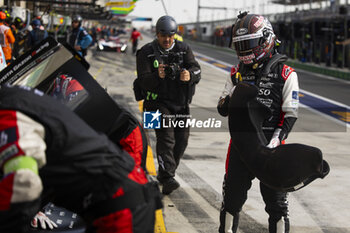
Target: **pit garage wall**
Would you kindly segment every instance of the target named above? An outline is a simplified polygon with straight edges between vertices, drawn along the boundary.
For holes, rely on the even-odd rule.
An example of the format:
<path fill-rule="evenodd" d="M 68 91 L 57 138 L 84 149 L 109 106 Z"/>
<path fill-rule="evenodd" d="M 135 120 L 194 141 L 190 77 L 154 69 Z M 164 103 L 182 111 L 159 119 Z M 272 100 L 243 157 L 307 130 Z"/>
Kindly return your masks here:
<path fill-rule="evenodd" d="M 216 44 L 217 40 L 214 37 L 215 31 L 221 28 L 230 28 L 235 21 L 236 20 L 232 18 L 232 19 L 223 20 L 210 22 L 211 21 L 204 22 L 200 22 L 197 26 L 201 29 L 199 34 L 196 23 L 192 23 L 180 24 L 179 27 L 179 32 L 184 38 L 196 40 L 204 42 Z"/>
<path fill-rule="evenodd" d="M 300 62 L 304 64 L 308 63 L 325 65 L 325 67 L 342 68 L 350 69 L 350 34 L 348 30 L 350 23 L 350 10 L 345 6 L 340 6 L 335 13 L 330 8 L 319 10 L 292 12 L 292 13 L 269 15 L 267 16 L 274 28 L 275 33 L 282 42 L 280 48 L 280 52 L 288 55 L 290 59 Z M 228 19 L 211 22 L 200 22 L 198 25 L 194 23 L 180 24 L 179 31 L 183 38 L 204 42 L 223 47 L 227 47 L 229 43 L 231 28 L 236 19 Z M 200 33 L 197 32 L 200 27 Z"/>

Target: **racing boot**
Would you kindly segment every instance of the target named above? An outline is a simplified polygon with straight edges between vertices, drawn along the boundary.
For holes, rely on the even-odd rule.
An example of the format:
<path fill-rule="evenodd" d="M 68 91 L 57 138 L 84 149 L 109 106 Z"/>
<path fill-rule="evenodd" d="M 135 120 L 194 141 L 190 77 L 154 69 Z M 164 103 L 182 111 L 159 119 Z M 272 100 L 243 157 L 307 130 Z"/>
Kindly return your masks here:
<path fill-rule="evenodd" d="M 228 212 L 224 210 L 221 210 L 220 213 L 220 220 L 219 233 L 236 233 L 238 228 L 239 218 L 239 212 L 235 213 L 232 215 Z"/>
<path fill-rule="evenodd" d="M 282 217 L 277 221 L 269 219 L 269 233 L 289 233 L 290 224 L 289 223 L 289 218 L 287 217 Z"/>
<path fill-rule="evenodd" d="M 166 180 L 167 181 L 162 182 L 163 186 L 162 192 L 164 195 L 168 195 L 178 188 L 179 188 L 180 184 L 172 177 Z"/>
<path fill-rule="evenodd" d="M 156 178 L 160 184 L 162 184 L 169 178 L 165 178 L 161 176 L 158 174 L 156 177 Z"/>

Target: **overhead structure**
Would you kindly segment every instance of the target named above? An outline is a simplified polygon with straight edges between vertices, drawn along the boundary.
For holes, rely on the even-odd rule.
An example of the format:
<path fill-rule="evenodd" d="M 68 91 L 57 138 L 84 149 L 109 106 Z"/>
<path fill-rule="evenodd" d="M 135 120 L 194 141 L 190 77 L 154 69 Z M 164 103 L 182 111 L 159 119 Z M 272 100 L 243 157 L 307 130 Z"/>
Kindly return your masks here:
<path fill-rule="evenodd" d="M 137 0 L 112 0 L 106 1 L 90 0 L 23 0 L 23 2 L 28 2 L 27 6 L 30 10 L 32 8 L 34 13 L 39 12 L 52 13 L 61 15 L 70 16 L 76 14 L 81 15 L 84 19 L 91 20 L 102 20 L 107 21 L 112 20 L 114 21 L 119 19 L 123 16 L 127 16 L 128 14 L 134 10 Z"/>
<path fill-rule="evenodd" d="M 110 11 L 105 9 L 107 8 L 101 6 L 97 4 L 97 0 L 24 0 L 25 2 L 29 2 L 33 4 L 34 11 L 47 12 L 53 12 L 57 14 L 66 15 L 70 15 L 77 14 L 81 15 L 84 19 L 88 19 L 101 20 L 110 19 L 111 17 Z"/>
<path fill-rule="evenodd" d="M 288 5 L 294 5 L 307 4 L 326 1 L 328 0 L 272 0 L 271 2 L 275 4 Z"/>
<path fill-rule="evenodd" d="M 113 16 L 126 16 L 133 11 L 135 7 L 135 2 L 136 4 L 137 0 L 125 0 L 113 1 L 114 0 L 107 2 L 105 5 L 105 7 L 109 8 L 110 11 Z"/>
<path fill-rule="evenodd" d="M 131 21 L 148 21 L 152 22 L 152 18 L 148 17 L 135 17 L 131 19 L 133 20 Z"/>

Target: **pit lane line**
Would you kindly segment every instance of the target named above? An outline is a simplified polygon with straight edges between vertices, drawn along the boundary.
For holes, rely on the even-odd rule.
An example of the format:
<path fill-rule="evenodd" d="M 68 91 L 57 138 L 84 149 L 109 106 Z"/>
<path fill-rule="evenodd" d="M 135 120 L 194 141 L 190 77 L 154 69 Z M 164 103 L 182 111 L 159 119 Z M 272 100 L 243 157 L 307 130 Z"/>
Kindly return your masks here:
<path fill-rule="evenodd" d="M 333 120 L 341 124 L 345 124 L 346 128 L 350 128 L 350 106 L 346 105 L 330 99 L 321 96 L 307 91 L 300 88 L 299 93 L 299 99 L 301 104 L 313 110 L 319 115 L 321 115 Z M 230 74 L 232 65 L 222 61 L 218 60 L 197 52 L 193 52 L 196 58 L 201 61 L 205 64 L 210 66 L 226 74 Z"/>
<path fill-rule="evenodd" d="M 157 175 L 153 153 L 151 146 L 148 145 L 146 161 L 146 168 L 150 176 L 155 176 Z M 163 216 L 163 212 L 162 209 L 158 209 L 160 210 L 156 210 L 156 217 L 155 228 L 154 233 L 178 233 L 176 232 L 167 232 L 166 229 L 164 220 Z M 143 110 L 143 101 L 138 101 L 139 109 L 139 110 L 142 114 Z"/>
<path fill-rule="evenodd" d="M 105 66 L 105 64 L 103 64 L 97 71 L 95 75 L 93 75 L 93 78 L 96 79 L 97 79 L 97 78 L 102 71 Z"/>
<path fill-rule="evenodd" d="M 160 209 L 155 211 L 155 220 L 154 233 L 178 233 L 176 232 L 167 232 L 166 229 L 164 220 L 163 216 L 163 212 L 162 209 Z M 150 176 L 156 176 L 157 174 L 153 155 L 152 148 L 148 145 L 146 160 L 146 168 Z M 103 69 L 105 65 L 103 64 L 97 71 L 98 72 L 94 75 L 93 76 L 96 80 Z M 138 101 L 139 106 L 139 110 L 142 114 L 143 108 L 143 101 Z M 135 73 L 136 75 L 136 70 Z"/>

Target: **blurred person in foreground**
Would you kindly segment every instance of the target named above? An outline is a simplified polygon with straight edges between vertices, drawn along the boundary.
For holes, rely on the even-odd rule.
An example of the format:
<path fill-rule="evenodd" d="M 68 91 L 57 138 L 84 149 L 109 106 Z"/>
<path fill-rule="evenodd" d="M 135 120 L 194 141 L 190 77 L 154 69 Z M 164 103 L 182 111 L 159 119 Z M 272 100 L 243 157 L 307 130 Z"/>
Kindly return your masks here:
<path fill-rule="evenodd" d="M 68 37 L 68 44 L 75 49 L 78 53 L 80 55 L 84 58 L 87 54 L 87 50 L 90 45 L 92 42 L 92 38 L 88 32 L 82 27 L 82 17 L 79 15 L 74 15 L 72 18 L 72 29 L 70 34 Z"/>
<path fill-rule="evenodd" d="M 22 233 L 29 232 L 31 219 L 33 227 L 37 227 L 38 221 L 46 221 L 40 228 L 53 228 L 54 223 L 39 211 L 42 205 L 51 202 L 76 213 L 83 218 L 86 224 L 87 232 L 112 233 L 154 233 L 154 228 L 156 204 L 159 200 L 156 186 L 148 182 L 146 174 L 139 169 L 131 154 L 127 153 L 121 146 L 108 139 L 106 135 L 97 132 L 84 122 L 81 118 L 60 102 L 38 90 L 25 87 L 2 85 L 0 89 L 0 134 L 2 139 L 0 146 L 0 232 L 13 233 Z"/>
<path fill-rule="evenodd" d="M 233 66 L 231 72 L 231 77 L 228 77 L 223 91 L 218 103 L 218 112 L 223 116 L 228 116 L 228 106 L 230 98 L 235 89 L 236 85 L 241 82 L 254 85 L 259 89 L 258 93 L 257 100 L 268 107 L 272 112 L 272 116 L 263 123 L 263 132 L 268 142 L 267 147 L 274 148 L 280 145 L 287 137 L 297 119 L 298 103 L 298 93 L 299 91 L 297 75 L 294 69 L 284 64 L 286 57 L 277 53 L 276 44 L 277 39 L 270 23 L 265 17 L 254 14 L 248 14 L 245 12 L 239 15 L 237 21 L 232 27 L 232 37 L 230 46 L 234 48 L 238 56 L 239 62 L 238 66 Z M 223 200 L 222 207 L 220 211 L 220 222 L 219 233 L 233 233 L 237 232 L 239 220 L 239 214 L 247 198 L 247 192 L 251 187 L 252 181 L 255 177 L 253 173 L 247 167 L 245 163 L 241 160 L 240 155 L 234 145 L 230 142 L 226 160 L 226 168 L 223 185 Z M 273 190 L 260 181 L 260 191 L 266 206 L 265 209 L 269 216 L 269 233 L 289 233 L 289 226 L 287 193 Z"/>
<path fill-rule="evenodd" d="M 200 66 L 194 57 L 192 50 L 186 43 L 174 40 L 174 36 L 177 31 L 177 24 L 173 17 L 169 16 L 161 16 L 156 23 L 156 39 L 142 47 L 137 53 L 137 78 L 134 83 L 134 90 L 140 90 L 135 92 L 135 96 L 137 100 L 144 99 L 144 111 L 149 111 L 169 117 L 168 119 L 175 122 L 186 121 L 187 117 L 190 113 L 189 105 L 195 92 L 195 87 L 200 80 L 201 76 Z M 156 150 L 158 162 L 158 174 L 157 179 L 163 186 L 162 192 L 167 195 L 177 189 L 180 185 L 175 179 L 175 172 L 184 153 L 188 143 L 189 133 L 189 127 L 178 127 L 172 127 L 155 129 L 157 140 Z"/>

